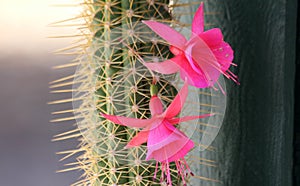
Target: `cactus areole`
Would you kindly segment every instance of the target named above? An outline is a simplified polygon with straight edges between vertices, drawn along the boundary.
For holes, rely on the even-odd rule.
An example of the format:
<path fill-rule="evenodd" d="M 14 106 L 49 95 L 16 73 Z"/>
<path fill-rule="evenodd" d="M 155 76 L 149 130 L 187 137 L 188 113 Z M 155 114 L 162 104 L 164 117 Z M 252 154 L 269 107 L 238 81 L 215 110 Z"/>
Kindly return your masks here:
<path fill-rule="evenodd" d="M 61 140 L 73 138 L 79 138 L 80 143 L 78 149 L 65 151 L 60 153 L 65 155 L 65 159 L 77 154 L 76 163 L 70 163 L 64 171 L 80 169 L 83 173 L 82 179 L 72 185 L 77 186 L 123 186 L 194 185 L 201 179 L 211 181 L 218 181 L 208 175 L 201 175 L 202 165 L 209 166 L 215 166 L 215 162 L 208 157 L 200 157 L 203 151 L 213 149 L 210 145 L 219 131 L 223 120 L 226 106 L 225 89 L 221 74 L 237 82 L 237 77 L 229 71 L 233 58 L 233 51 L 228 43 L 224 42 L 220 29 L 213 29 L 204 31 L 204 15 L 203 2 L 199 7 L 194 16 L 189 40 L 175 28 L 183 29 L 188 23 L 180 22 L 180 15 L 193 15 L 187 6 L 194 6 L 196 3 L 180 3 L 180 1 L 162 0 L 83 0 L 84 11 L 79 17 L 85 21 L 80 29 L 83 37 L 75 42 L 76 46 L 68 47 L 67 51 L 79 48 L 75 62 L 61 67 L 61 68 L 78 65 L 75 74 L 55 81 L 53 87 L 64 87 L 59 92 L 71 92 L 63 86 L 71 85 L 67 80 L 72 80 L 72 99 L 60 100 L 53 103 L 61 103 L 72 102 L 74 109 L 55 113 L 66 114 L 72 112 L 74 116 L 53 120 L 58 121 L 76 120 L 77 129 L 57 135 L 55 140 Z M 181 7 L 183 11 L 175 11 Z"/>

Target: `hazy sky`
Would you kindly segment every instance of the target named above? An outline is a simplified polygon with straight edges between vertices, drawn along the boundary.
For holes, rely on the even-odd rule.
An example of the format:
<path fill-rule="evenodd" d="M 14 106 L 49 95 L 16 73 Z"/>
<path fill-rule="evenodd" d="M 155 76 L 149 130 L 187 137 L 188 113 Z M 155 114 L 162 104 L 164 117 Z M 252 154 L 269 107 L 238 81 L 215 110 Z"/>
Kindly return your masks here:
<path fill-rule="evenodd" d="M 11 54 L 20 53 L 18 52 L 29 54 L 36 54 L 53 50 L 63 46 L 66 46 L 68 42 L 66 39 L 49 39 L 48 36 L 55 35 L 63 35 L 69 33 L 76 32 L 75 28 L 56 28 L 46 27 L 51 23 L 72 17 L 80 12 L 80 7 L 72 7 L 62 6 L 64 7 L 52 6 L 55 5 L 70 5 L 75 4 L 79 1 L 71 0 L 0 0 L 0 53 Z"/>

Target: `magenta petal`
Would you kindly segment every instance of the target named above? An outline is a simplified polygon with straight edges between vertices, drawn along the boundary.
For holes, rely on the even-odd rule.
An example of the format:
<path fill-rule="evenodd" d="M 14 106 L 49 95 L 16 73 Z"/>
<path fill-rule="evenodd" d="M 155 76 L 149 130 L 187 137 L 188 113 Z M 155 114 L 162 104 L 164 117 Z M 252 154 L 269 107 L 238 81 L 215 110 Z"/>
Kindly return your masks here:
<path fill-rule="evenodd" d="M 217 46 L 213 49 L 212 49 L 215 56 L 217 60 L 221 66 L 221 68 L 223 72 L 225 71 L 229 68 L 232 63 L 234 57 L 234 53 L 232 49 L 228 43 L 224 42 L 221 43 L 221 44 Z"/>
<path fill-rule="evenodd" d="M 167 161 L 169 162 L 183 158 L 190 149 L 194 147 L 194 146 L 193 142 L 189 139 L 181 132 L 176 128 L 168 123 L 169 122 L 165 122 L 158 127 L 150 131 L 148 139 L 148 151 L 146 160 L 153 158 L 158 161 L 163 162 Z"/>
<path fill-rule="evenodd" d="M 218 79 L 221 73 L 222 72 L 221 67 L 212 51 L 208 46 L 201 38 L 196 36 L 196 37 L 191 38 L 189 42 L 190 45 L 193 45 L 191 51 L 186 51 L 185 56 L 190 56 L 194 59 L 193 60 L 199 67 L 203 73 L 208 85 L 208 87 L 213 86 L 214 84 Z"/>
<path fill-rule="evenodd" d="M 174 147 L 172 148 L 178 149 L 178 146 L 182 146 L 182 148 L 175 153 L 175 154 L 167 159 L 166 162 L 172 162 L 180 159 L 185 157 L 188 152 L 193 148 L 194 148 L 194 142 L 191 140 L 183 140 L 178 143 L 173 143 Z"/>
<path fill-rule="evenodd" d="M 188 73 L 188 71 L 182 70 L 180 72 L 181 79 L 187 79 L 188 84 L 199 88 L 204 88 L 208 87 L 208 84 L 206 78 L 205 80 L 205 76 L 198 73 L 194 71 L 191 72 L 193 73 Z M 189 64 L 190 69 L 192 69 Z"/>
<path fill-rule="evenodd" d="M 205 43 L 211 48 L 218 46 L 223 42 L 223 36 L 221 30 L 218 28 L 215 28 L 211 29 L 200 34 L 199 37 L 204 40 Z"/>
<path fill-rule="evenodd" d="M 174 62 L 179 58 L 175 56 L 175 57 L 168 60 L 162 62 L 152 63 L 144 63 L 145 66 L 151 70 L 164 74 L 172 74 L 178 72 L 180 68 L 181 67 Z"/>
<path fill-rule="evenodd" d="M 163 162 L 170 162 L 181 159 L 182 158 L 194 147 L 194 142 L 185 137 L 182 137 L 180 140 L 174 141 L 158 150 L 153 151 L 150 153 L 146 153 L 150 155 L 148 155 L 146 160 L 155 159 L 156 161 Z"/>
<path fill-rule="evenodd" d="M 147 155 L 146 160 L 149 160 L 153 158 L 158 161 L 163 161 L 167 159 L 171 156 L 175 154 L 177 151 L 172 153 L 171 155 L 166 153 L 170 153 L 170 151 L 168 152 L 163 152 L 164 148 L 176 141 L 180 140 L 181 135 L 176 134 L 165 125 L 165 121 L 156 127 L 150 130 L 147 143 Z"/>
<path fill-rule="evenodd" d="M 185 37 L 175 30 L 168 26 L 164 24 L 154 21 L 141 21 L 144 23 L 157 34 L 164 39 L 171 45 L 175 46 L 181 49 L 183 49 L 184 46 L 186 42 L 187 41 Z"/>
<path fill-rule="evenodd" d="M 166 123 L 166 127 L 167 127 L 171 130 L 178 135 L 181 135 L 181 137 L 180 141 L 176 142 L 177 143 L 176 148 L 178 152 L 168 159 L 169 162 L 180 159 L 180 158 L 184 158 L 184 157 L 194 146 L 194 142 L 191 140 L 181 131 L 179 129 L 168 123 Z M 179 149 L 181 150 L 178 150 Z M 173 158 L 175 159 L 172 159 Z"/>
<path fill-rule="evenodd" d="M 114 123 L 119 124 L 125 126 L 133 127 L 137 128 L 141 128 L 146 127 L 146 126 L 151 124 L 154 120 L 155 119 L 138 119 L 125 117 L 121 116 L 109 115 L 102 113 L 101 114 L 102 116 L 107 119 Z"/>
<path fill-rule="evenodd" d="M 163 106 L 161 100 L 156 96 L 152 96 L 150 100 L 149 106 L 150 108 L 151 114 L 152 116 L 163 113 Z"/>
<path fill-rule="evenodd" d="M 221 70 L 224 72 L 225 71 L 229 68 L 232 63 L 233 59 L 233 51 L 229 44 L 223 41 L 223 36 L 220 29 L 216 28 L 209 30 L 199 35 L 199 37 L 201 37 L 210 48 L 212 51 L 216 59 L 221 66 Z"/>
<path fill-rule="evenodd" d="M 196 12 L 193 19 L 192 24 L 192 30 L 193 34 L 194 34 L 198 35 L 204 31 L 204 13 L 203 9 L 204 5 L 202 1 L 201 4 L 197 11 Z"/>
<path fill-rule="evenodd" d="M 153 155 L 154 152 L 162 149 L 166 146 L 175 141 L 180 139 L 180 136 L 179 136 L 167 127 L 165 125 L 166 121 L 160 121 L 160 123 L 155 127 L 150 130 L 149 133 L 147 144 L 147 151 L 148 149 L 146 160 L 149 160 L 153 158 L 159 161 L 162 161 L 168 158 L 168 157 L 165 156 L 165 154 L 159 154 L 159 156 L 155 157 Z"/>
<path fill-rule="evenodd" d="M 208 84 L 203 72 L 202 71 L 199 67 L 201 73 L 195 71 L 191 66 L 189 62 L 186 58 L 185 55 L 180 55 L 181 59 L 179 61 L 178 59 L 178 64 L 180 67 L 180 75 L 182 80 L 187 80 L 188 84 L 199 88 L 204 88 L 208 86 Z"/>
<path fill-rule="evenodd" d="M 168 118 L 172 118 L 179 114 L 186 100 L 186 98 L 188 94 L 188 84 L 185 80 L 185 82 L 183 86 L 174 99 L 165 111 L 164 114 L 165 117 Z"/>
<path fill-rule="evenodd" d="M 133 147 L 138 146 L 146 142 L 147 142 L 148 137 L 149 133 L 149 131 L 140 131 L 137 135 L 130 140 L 126 146 L 126 148 L 130 148 Z"/>
<path fill-rule="evenodd" d="M 199 67 L 197 63 L 195 63 L 193 57 L 191 55 L 194 44 L 191 44 L 187 46 L 185 51 L 187 60 L 192 68 L 195 72 L 202 75 L 203 73 Z"/>
<path fill-rule="evenodd" d="M 181 122 L 184 122 L 197 119 L 208 117 L 215 115 L 213 114 L 202 114 L 204 115 L 192 116 L 187 116 L 179 118 L 172 118 L 167 120 L 172 124 L 177 124 Z"/>

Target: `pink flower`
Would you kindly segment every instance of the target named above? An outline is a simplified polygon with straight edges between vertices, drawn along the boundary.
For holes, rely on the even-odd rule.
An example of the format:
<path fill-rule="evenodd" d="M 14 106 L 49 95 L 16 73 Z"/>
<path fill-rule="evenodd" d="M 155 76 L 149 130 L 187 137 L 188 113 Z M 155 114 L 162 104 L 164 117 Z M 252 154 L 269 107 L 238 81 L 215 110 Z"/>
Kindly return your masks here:
<path fill-rule="evenodd" d="M 170 162 L 175 162 L 178 172 L 182 177 L 183 183 L 186 170 L 187 170 L 191 173 L 184 159 L 185 155 L 194 147 L 194 143 L 183 133 L 177 128 L 174 125 L 182 122 L 210 116 L 213 114 L 209 114 L 197 116 L 188 116 L 180 118 L 174 117 L 179 114 L 186 99 L 188 92 L 188 84 L 185 82 L 184 86 L 178 93 L 172 102 L 164 112 L 161 100 L 155 95 L 152 96 L 149 105 L 152 117 L 149 119 L 138 119 L 112 115 L 102 114 L 100 115 L 113 122 L 125 126 L 139 128 L 144 128 L 134 137 L 133 137 L 126 147 L 135 147 L 147 142 L 147 155 L 146 160 L 155 159 L 156 161 L 161 163 L 162 175 L 163 180 L 166 173 L 167 183 L 171 184 L 171 179 L 169 165 Z M 155 177 L 156 179 L 156 175 L 158 164 L 156 164 Z"/>
<path fill-rule="evenodd" d="M 158 63 L 144 63 L 148 68 L 154 71 L 164 74 L 171 74 L 180 71 L 181 78 L 184 80 L 187 78 L 189 84 L 196 87 L 201 88 L 212 87 L 217 81 L 221 73 L 225 75 L 228 78 L 238 83 L 237 78 L 233 73 L 228 70 L 233 61 L 233 51 L 228 43 L 224 42 L 222 33 L 220 29 L 216 28 L 204 31 L 204 23 L 203 2 L 200 6 L 195 14 L 192 24 L 192 31 L 191 38 L 188 40 L 182 35 L 175 30 L 166 25 L 153 21 L 142 21 L 157 34 L 164 39 L 170 44 L 170 51 L 176 56 L 168 60 Z"/>

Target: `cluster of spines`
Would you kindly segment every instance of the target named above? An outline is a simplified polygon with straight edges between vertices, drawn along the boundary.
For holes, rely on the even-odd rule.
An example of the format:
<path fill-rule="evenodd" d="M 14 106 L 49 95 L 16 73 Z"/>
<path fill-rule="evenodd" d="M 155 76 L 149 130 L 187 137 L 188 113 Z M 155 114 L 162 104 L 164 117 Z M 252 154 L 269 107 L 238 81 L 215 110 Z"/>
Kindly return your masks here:
<path fill-rule="evenodd" d="M 125 145 L 138 131 L 114 124 L 99 117 L 98 112 L 142 118 L 147 118 L 149 114 L 148 104 L 150 98 L 149 85 L 152 80 L 152 74 L 142 67 L 137 55 L 143 56 L 144 59 L 163 58 L 168 58 L 168 48 L 165 43 L 155 41 L 143 43 L 143 37 L 148 34 L 135 32 L 137 29 L 129 29 L 141 20 L 151 19 L 167 23 L 175 22 L 171 17 L 170 11 L 172 7 L 187 6 L 187 4 L 176 3 L 171 6 L 168 0 L 157 0 L 137 1 L 133 0 L 121 1 L 98 1 L 86 0 L 82 5 L 86 9 L 79 18 L 84 18 L 85 22 L 81 30 L 82 34 L 74 46 L 58 51 L 78 55 L 76 59 L 71 63 L 59 66 L 61 68 L 80 65 L 75 75 L 71 75 L 52 82 L 52 88 L 60 88 L 74 84 L 73 89 L 52 90 L 56 93 L 68 93 L 73 90 L 73 99 L 59 100 L 51 103 L 80 102 L 79 106 L 69 110 L 56 112 L 53 114 L 63 114 L 75 112 L 75 116 L 52 120 L 56 122 L 77 119 L 79 125 L 76 129 L 55 136 L 55 140 L 61 140 L 73 138 L 79 138 L 81 142 L 78 149 L 58 153 L 65 155 L 64 159 L 76 154 L 80 154 L 75 163 L 67 164 L 71 167 L 61 171 L 66 171 L 79 169 L 83 171 L 83 179 L 72 185 L 85 185 L 159 185 L 159 178 L 153 181 L 153 176 L 155 168 L 155 162 L 148 162 L 144 160 L 146 152 L 145 146 L 129 149 L 124 149 Z M 170 103 L 176 92 L 170 83 L 161 79 L 160 84 L 160 95 L 166 104 Z M 174 185 L 178 184 L 181 180 L 177 176 L 175 164 L 171 169 Z M 213 161 L 200 158 L 199 162 L 208 166 L 215 166 Z M 131 52 L 131 47 L 137 54 Z M 202 179 L 210 179 L 198 176 Z"/>

